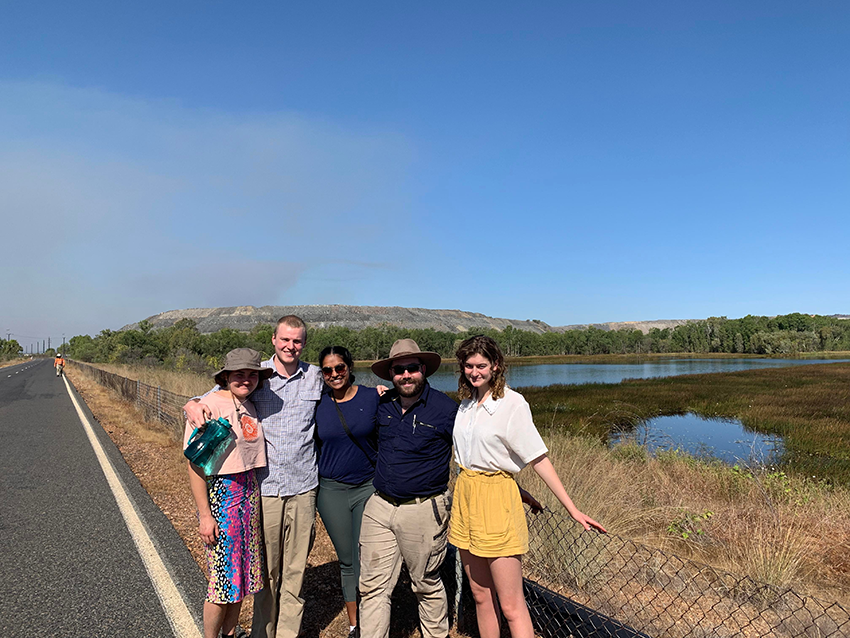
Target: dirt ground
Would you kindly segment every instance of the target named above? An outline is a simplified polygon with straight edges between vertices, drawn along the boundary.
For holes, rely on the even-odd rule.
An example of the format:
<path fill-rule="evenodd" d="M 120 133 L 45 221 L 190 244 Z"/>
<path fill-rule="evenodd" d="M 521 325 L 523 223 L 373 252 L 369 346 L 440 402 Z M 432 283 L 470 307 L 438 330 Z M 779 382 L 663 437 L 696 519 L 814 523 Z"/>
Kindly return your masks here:
<path fill-rule="evenodd" d="M 70 366 L 66 373 L 101 425 L 113 440 L 127 462 L 155 503 L 170 520 L 202 570 L 206 567 L 204 549 L 197 532 L 196 510 L 189 487 L 186 463 L 176 436 L 163 425 L 146 421 L 131 403 L 126 402 Z M 340 587 L 339 570 L 335 551 L 320 520 L 317 516 L 315 543 L 310 555 L 302 595 L 306 601 L 301 636 L 305 638 L 327 638 L 348 636 L 348 625 Z M 405 638 L 419 635 L 416 600 L 407 581 L 402 578 L 394 593 L 390 636 Z M 252 614 L 252 599 L 246 598 L 239 623 L 250 632 Z M 450 636 L 465 636 L 453 627 Z M 203 601 L 197 601 L 199 608 Z"/>

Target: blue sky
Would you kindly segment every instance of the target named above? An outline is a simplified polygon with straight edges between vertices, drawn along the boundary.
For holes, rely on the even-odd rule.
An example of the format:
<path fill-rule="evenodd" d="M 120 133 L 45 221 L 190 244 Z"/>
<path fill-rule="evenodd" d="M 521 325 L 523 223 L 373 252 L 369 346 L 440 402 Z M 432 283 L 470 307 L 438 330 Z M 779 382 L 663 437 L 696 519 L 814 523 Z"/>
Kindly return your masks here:
<path fill-rule="evenodd" d="M 0 324 L 21 341 L 113 329 L 164 310 L 206 306 L 333 303 L 455 308 L 504 317 L 538 319 L 554 324 L 799 312 L 849 313 L 850 277 L 846 249 L 850 226 L 850 5 L 844 2 L 364 3 L 72 3 L 6 3 L 0 27 L 0 208 L 4 238 Z"/>

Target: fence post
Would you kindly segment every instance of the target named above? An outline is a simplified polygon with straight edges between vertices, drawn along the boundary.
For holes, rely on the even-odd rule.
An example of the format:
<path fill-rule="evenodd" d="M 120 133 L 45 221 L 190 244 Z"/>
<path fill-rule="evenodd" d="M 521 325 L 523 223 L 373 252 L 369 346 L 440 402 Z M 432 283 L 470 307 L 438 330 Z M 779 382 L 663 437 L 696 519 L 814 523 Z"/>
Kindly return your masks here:
<path fill-rule="evenodd" d="M 135 405 L 138 407 L 140 404 L 141 399 L 139 398 L 141 397 L 140 386 L 141 382 L 137 378 L 136 383 L 136 388 Z"/>
<path fill-rule="evenodd" d="M 162 421 L 161 414 L 161 401 L 162 403 L 161 394 L 161 387 L 158 386 L 157 389 L 157 420 L 161 422 Z"/>

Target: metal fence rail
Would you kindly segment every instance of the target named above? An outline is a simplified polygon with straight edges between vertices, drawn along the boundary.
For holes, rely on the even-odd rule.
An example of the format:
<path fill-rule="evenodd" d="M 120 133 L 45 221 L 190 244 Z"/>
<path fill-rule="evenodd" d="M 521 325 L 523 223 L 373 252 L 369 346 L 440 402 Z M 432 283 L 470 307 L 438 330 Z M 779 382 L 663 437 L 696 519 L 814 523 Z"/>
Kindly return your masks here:
<path fill-rule="evenodd" d="M 537 633 L 546 638 L 721 638 L 742 637 L 811 638 L 850 637 L 850 612 L 839 603 L 830 603 L 786 589 L 781 589 L 686 559 L 612 535 L 583 534 L 568 516 L 548 510 L 529 517 L 529 552 L 523 560 L 525 594 Z M 186 397 L 77 362 L 69 362 L 102 385 L 112 389 L 143 411 L 147 417 L 168 424 L 177 437 L 182 437 Z"/>

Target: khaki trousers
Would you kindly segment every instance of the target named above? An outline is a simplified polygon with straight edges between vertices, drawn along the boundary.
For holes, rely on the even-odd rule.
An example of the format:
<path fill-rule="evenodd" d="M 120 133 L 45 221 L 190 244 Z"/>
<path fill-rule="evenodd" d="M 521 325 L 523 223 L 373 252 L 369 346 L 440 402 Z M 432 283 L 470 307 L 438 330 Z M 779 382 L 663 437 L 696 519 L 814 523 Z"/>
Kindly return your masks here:
<path fill-rule="evenodd" d="M 254 596 L 254 616 L 251 636 L 255 638 L 296 638 L 300 631 L 304 602 L 300 595 L 308 558 L 313 543 L 315 532 L 316 488 L 302 494 L 279 497 L 262 496 L 262 517 L 265 547 L 266 587 Z"/>
<path fill-rule="evenodd" d="M 445 590 L 439 572 L 446 555 L 449 503 L 447 494 L 417 503 L 394 506 L 375 493 L 367 503 L 363 515 L 360 538 L 361 569 L 360 582 L 361 603 L 360 608 L 360 625 L 362 638 L 385 638 L 389 636 L 391 601 L 391 594 L 399 576 L 402 560 L 408 566 L 413 592 L 417 595 L 422 638 L 445 638 L 448 634 L 448 609 Z"/>

